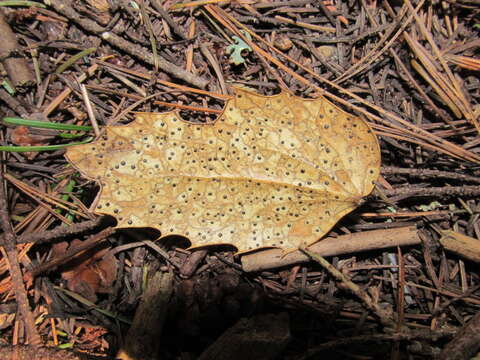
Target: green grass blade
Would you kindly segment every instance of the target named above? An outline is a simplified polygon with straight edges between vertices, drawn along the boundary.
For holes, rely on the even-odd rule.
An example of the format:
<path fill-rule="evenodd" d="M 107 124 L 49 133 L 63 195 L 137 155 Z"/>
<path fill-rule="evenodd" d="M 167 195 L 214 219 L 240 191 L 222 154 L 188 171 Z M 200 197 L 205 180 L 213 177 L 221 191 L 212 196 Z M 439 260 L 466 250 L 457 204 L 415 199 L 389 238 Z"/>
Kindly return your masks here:
<path fill-rule="evenodd" d="M 31 7 L 29 6 L 45 8 L 47 7 L 45 5 L 34 1 L 18 0 L 7 0 L 3 1 L 0 1 L 0 6 L 20 6 Z"/>
<path fill-rule="evenodd" d="M 82 57 L 89 55 L 91 53 L 96 51 L 96 48 L 88 48 L 76 54 L 71 57 L 65 62 L 58 67 L 55 72 L 56 75 L 60 74 Z"/>
<path fill-rule="evenodd" d="M 26 126 L 40 128 L 59 130 L 85 131 L 93 130 L 91 126 L 87 126 L 68 124 L 57 123 L 42 121 L 12 117 L 5 117 L 2 122 L 9 124 Z"/>
<path fill-rule="evenodd" d="M 89 142 L 93 140 L 93 139 L 94 138 L 90 137 L 84 141 L 80 142 L 65 144 L 54 145 L 34 146 L 0 146 L 0 151 L 13 152 L 29 152 L 48 151 L 52 151 L 62 149 L 71 146 L 84 144 Z"/>
<path fill-rule="evenodd" d="M 64 139 L 75 139 L 86 136 L 85 135 L 85 133 L 83 132 L 78 134 L 64 133 L 59 133 L 58 136 Z"/>
<path fill-rule="evenodd" d="M 6 78 L 5 80 L 3 80 L 1 84 L 10 95 L 13 96 L 15 94 L 15 90 L 11 84 Z"/>

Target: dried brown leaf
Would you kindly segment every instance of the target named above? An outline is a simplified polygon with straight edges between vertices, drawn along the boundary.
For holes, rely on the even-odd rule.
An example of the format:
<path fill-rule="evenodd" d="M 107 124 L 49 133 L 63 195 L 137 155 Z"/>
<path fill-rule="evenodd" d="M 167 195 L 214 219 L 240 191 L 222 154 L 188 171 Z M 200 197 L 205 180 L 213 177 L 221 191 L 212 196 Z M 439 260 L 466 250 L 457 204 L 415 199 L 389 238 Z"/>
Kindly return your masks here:
<path fill-rule="evenodd" d="M 80 294 L 91 301 L 96 302 L 96 293 L 109 293 L 116 278 L 117 270 L 117 261 L 112 254 L 107 254 L 108 249 L 104 248 L 94 248 L 82 253 L 70 261 L 61 268 L 61 275 L 63 279 L 67 281 L 67 288 L 70 290 Z M 83 242 L 76 239 L 70 245 L 66 242 L 56 243 L 53 247 L 54 256 L 63 254 L 69 249 L 75 248 Z"/>
<path fill-rule="evenodd" d="M 18 126 L 12 130 L 10 135 L 12 143 L 19 146 L 39 146 L 44 145 L 50 138 L 50 137 L 31 134 L 29 128 L 25 126 Z"/>
<path fill-rule="evenodd" d="M 175 112 L 163 113 L 139 113 L 135 121 L 128 125 L 107 127 L 105 136 L 94 143 L 68 149 L 66 157 L 85 176 L 99 181 L 103 189 L 95 212 L 114 216 L 118 221 L 117 227 L 151 227 L 160 230 L 163 236 L 177 234 L 188 237 L 194 247 L 216 244 L 232 244 L 241 252 L 267 247 L 292 249 L 315 242 L 331 229 L 340 218 L 357 207 L 365 196 L 371 192 L 380 172 L 380 149 L 376 138 L 366 123 L 357 117 L 347 114 L 324 98 L 303 99 L 284 93 L 271 97 L 261 96 L 243 89 L 235 88 L 235 97 L 227 102 L 223 113 L 214 124 L 194 124 L 183 121 Z"/>

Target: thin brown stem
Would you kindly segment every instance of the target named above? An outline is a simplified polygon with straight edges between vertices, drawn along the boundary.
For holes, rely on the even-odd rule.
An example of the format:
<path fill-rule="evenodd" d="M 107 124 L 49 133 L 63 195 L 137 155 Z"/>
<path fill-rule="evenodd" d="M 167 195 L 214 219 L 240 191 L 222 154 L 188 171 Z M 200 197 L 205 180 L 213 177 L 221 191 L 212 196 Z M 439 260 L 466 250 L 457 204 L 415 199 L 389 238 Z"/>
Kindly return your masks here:
<path fill-rule="evenodd" d="M 32 345 L 42 345 L 42 340 L 35 326 L 35 322 L 33 314 L 30 307 L 24 282 L 17 255 L 16 242 L 15 236 L 9 217 L 8 207 L 6 193 L 4 188 L 5 184 L 3 181 L 0 185 L 0 225 L 4 234 L 4 249 L 9 262 L 12 285 L 15 295 L 19 311 L 24 321 L 25 325 L 28 342 Z M 4 180 L 3 162 L 0 166 L 0 178 Z"/>

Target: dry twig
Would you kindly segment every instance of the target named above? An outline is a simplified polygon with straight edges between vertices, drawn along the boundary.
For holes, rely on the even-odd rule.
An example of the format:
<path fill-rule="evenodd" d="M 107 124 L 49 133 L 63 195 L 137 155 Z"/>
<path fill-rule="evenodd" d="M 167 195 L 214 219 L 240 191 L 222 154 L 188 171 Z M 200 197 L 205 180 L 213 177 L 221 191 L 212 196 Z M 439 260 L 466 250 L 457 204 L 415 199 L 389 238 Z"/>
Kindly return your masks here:
<path fill-rule="evenodd" d="M 24 321 L 29 344 L 34 345 L 39 345 L 43 343 L 35 325 L 34 317 L 30 307 L 20 267 L 17 256 L 17 252 L 15 236 L 10 221 L 4 180 L 3 163 L 0 166 L 0 177 L 3 181 L 0 185 L 0 225 L 3 231 L 5 252 L 9 263 L 13 289 L 14 289 L 19 311 Z"/>

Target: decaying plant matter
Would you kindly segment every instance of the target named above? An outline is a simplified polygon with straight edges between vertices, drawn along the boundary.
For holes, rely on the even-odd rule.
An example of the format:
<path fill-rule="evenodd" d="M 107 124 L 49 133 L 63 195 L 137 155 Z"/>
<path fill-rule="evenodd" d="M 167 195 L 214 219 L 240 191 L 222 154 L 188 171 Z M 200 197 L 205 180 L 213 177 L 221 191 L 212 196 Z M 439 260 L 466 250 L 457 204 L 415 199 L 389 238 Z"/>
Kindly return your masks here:
<path fill-rule="evenodd" d="M 380 151 L 376 137 L 366 123 L 357 117 L 347 114 L 325 99 L 306 100 L 284 93 L 269 98 L 236 87 L 235 97 L 227 102 L 223 113 L 214 124 L 194 124 L 183 121 L 173 112 L 160 114 L 138 113 L 136 121 L 126 126 L 109 127 L 102 138 L 91 144 L 73 147 L 67 153 L 67 159 L 86 176 L 98 180 L 102 186 L 102 196 L 96 208 L 97 213 L 113 215 L 118 221 L 118 227 L 151 227 L 160 230 L 163 235 L 178 234 L 190 238 L 193 247 L 215 244 L 233 244 L 241 252 L 267 247 L 278 247 L 292 249 L 315 242 L 333 227 L 340 218 L 358 206 L 364 197 L 372 191 L 380 170 Z"/>

